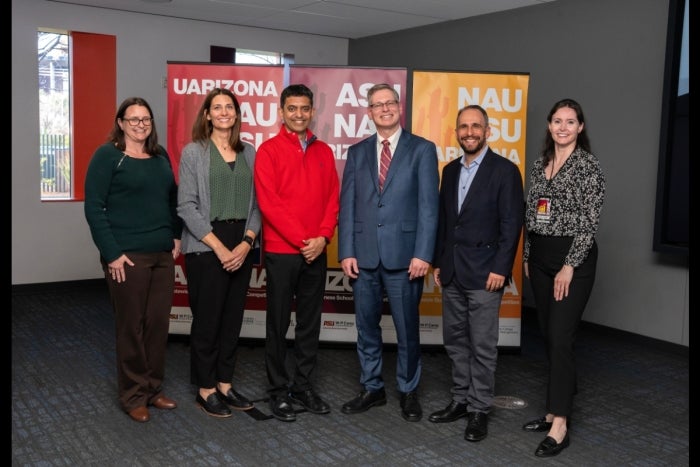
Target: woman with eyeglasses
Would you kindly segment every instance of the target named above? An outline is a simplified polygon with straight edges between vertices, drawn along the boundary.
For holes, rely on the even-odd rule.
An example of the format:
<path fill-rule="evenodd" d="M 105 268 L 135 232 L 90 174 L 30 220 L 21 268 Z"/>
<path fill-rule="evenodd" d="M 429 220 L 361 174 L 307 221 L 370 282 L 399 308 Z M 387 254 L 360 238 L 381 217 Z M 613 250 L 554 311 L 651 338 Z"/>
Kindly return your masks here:
<path fill-rule="evenodd" d="M 165 359 L 174 284 L 174 261 L 180 253 L 180 237 L 182 225 L 177 214 L 177 186 L 168 153 L 158 142 L 152 110 L 142 97 L 129 97 L 119 107 L 107 142 L 97 148 L 90 161 L 86 176 L 84 212 L 94 242 L 98 249 L 115 316 L 118 397 L 121 407 L 136 422 L 146 422 L 150 419 L 149 406 L 167 410 L 177 408 L 176 402 L 165 395 L 162 387 L 165 369 Z"/>

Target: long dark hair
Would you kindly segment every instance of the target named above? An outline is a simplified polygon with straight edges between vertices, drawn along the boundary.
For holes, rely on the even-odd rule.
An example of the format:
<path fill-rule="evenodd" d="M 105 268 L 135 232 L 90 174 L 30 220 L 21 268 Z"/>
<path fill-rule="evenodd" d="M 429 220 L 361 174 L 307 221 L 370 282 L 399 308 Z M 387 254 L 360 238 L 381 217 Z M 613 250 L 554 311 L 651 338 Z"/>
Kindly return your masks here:
<path fill-rule="evenodd" d="M 145 99 L 138 97 L 129 97 L 122 102 L 119 107 L 116 114 L 113 127 L 108 136 L 108 141 L 114 143 L 116 147 L 122 151 L 126 150 L 126 146 L 124 132 L 119 124 L 119 120 L 123 120 L 126 111 L 130 106 L 135 105 L 145 107 L 148 111 L 151 118 L 151 131 L 144 144 L 144 151 L 150 155 L 155 156 L 161 153 L 157 135 L 156 127 L 152 109 Z"/>
<path fill-rule="evenodd" d="M 587 152 L 591 152 L 590 142 L 587 132 L 587 125 L 585 125 L 585 119 L 581 105 L 573 99 L 567 98 L 556 102 L 550 111 L 547 117 L 547 122 L 550 123 L 554 114 L 561 108 L 570 108 L 575 111 L 579 123 L 584 124 L 583 129 L 577 136 L 576 146 L 581 148 Z M 545 134 L 542 152 L 542 158 L 545 166 L 554 158 L 554 142 L 548 127 Z"/>
<path fill-rule="evenodd" d="M 236 119 L 230 133 L 228 142 L 230 147 L 237 152 L 242 152 L 245 148 L 240 138 L 241 126 L 241 112 L 240 105 L 236 97 L 230 90 L 222 88 L 215 88 L 208 93 L 199 110 L 195 121 L 192 128 L 192 140 L 206 145 L 213 131 L 213 123 L 205 117 L 209 114 L 211 105 L 214 98 L 219 95 L 225 95 L 231 99 L 236 113 Z"/>

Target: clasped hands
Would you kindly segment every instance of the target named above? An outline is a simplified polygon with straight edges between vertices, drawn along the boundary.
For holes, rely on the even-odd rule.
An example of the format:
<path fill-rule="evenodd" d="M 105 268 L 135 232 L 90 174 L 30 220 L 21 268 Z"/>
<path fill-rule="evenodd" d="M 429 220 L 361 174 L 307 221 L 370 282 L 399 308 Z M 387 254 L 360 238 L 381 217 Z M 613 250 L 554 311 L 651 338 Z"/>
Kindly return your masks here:
<path fill-rule="evenodd" d="M 307 264 L 309 264 L 316 260 L 323 252 L 326 246 L 326 241 L 324 237 L 314 237 L 306 240 L 302 240 L 304 246 L 300 248 L 300 252 L 304 258 Z"/>
<path fill-rule="evenodd" d="M 223 267 L 227 272 L 232 272 L 240 268 L 245 260 L 249 252 L 252 248 L 247 242 L 242 242 L 231 250 L 226 250 L 226 254 L 220 258 Z"/>

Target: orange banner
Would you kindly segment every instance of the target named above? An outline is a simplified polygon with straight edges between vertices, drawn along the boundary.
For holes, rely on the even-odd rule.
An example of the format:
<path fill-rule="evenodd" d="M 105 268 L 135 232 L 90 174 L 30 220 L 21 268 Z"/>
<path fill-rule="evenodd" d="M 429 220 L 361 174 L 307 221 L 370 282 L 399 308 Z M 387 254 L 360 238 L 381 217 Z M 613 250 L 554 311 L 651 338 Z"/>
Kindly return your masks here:
<path fill-rule="evenodd" d="M 529 74 L 470 73 L 453 72 L 417 71 L 413 73 L 412 131 L 436 143 L 440 169 L 449 162 L 461 156 L 461 149 L 456 141 L 455 130 L 457 111 L 467 105 L 478 104 L 488 112 L 491 134 L 488 143 L 492 150 L 514 162 L 519 168 L 525 181 L 526 123 Z M 511 283 L 506 287 L 501 306 L 499 346 L 520 346 L 520 324 L 522 301 L 522 237 L 514 264 Z M 421 316 L 441 316 L 441 291 L 435 284 L 431 275 L 424 291 Z"/>

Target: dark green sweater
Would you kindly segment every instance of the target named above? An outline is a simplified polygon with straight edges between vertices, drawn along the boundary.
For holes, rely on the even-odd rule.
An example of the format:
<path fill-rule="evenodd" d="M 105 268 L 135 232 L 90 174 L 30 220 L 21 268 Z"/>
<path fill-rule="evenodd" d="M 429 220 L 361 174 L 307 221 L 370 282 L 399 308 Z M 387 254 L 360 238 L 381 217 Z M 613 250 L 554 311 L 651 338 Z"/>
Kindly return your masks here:
<path fill-rule="evenodd" d="M 161 148 L 161 156 L 142 159 L 128 157 L 110 142 L 99 147 L 95 152 L 88 167 L 85 183 L 85 216 L 90 228 L 93 240 L 105 261 L 109 263 L 128 252 L 149 252 L 170 251 L 174 248 L 173 238 L 180 238 L 182 224 L 176 212 L 177 202 L 177 187 L 166 149 Z"/>

